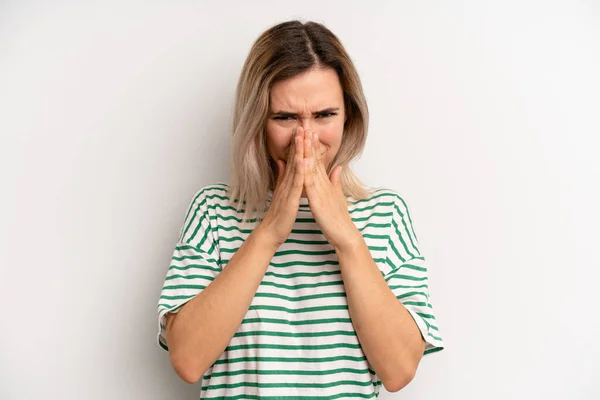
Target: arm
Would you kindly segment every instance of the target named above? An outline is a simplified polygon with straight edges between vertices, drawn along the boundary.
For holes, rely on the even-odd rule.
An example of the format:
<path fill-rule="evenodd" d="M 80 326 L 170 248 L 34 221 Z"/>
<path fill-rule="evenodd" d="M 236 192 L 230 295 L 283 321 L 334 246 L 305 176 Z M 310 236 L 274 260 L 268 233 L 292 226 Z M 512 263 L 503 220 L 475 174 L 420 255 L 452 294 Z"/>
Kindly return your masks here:
<path fill-rule="evenodd" d="M 424 351 L 425 343 L 417 326 L 411 315 L 391 291 L 371 255 L 367 245 L 357 229 L 351 240 L 342 248 L 336 248 L 336 250 L 345 287 L 350 315 L 364 353 L 388 391 L 395 392 L 407 385 L 413 378 Z"/>
<path fill-rule="evenodd" d="M 287 162 L 277 159 L 278 173 L 277 180 L 271 204 L 265 217 L 236 252 L 227 265 L 205 289 L 183 306 L 177 314 L 165 322 L 165 327 L 171 363 L 181 378 L 190 383 L 198 381 L 203 374 L 223 353 L 247 312 L 271 260 L 280 245 L 284 243 L 289 235 L 295 222 L 304 181 L 303 154 L 304 146 L 297 146 L 302 137 L 294 134 Z M 191 221 L 182 236 L 189 232 Z M 204 201 L 198 201 L 197 212 Z M 197 232 L 193 232 L 188 240 L 192 240 Z M 196 211 L 190 220 L 196 218 Z M 201 228 L 201 220 L 196 226 Z"/>
<path fill-rule="evenodd" d="M 350 316 L 365 355 L 380 377 L 386 389 L 390 391 L 398 391 L 412 380 L 419 362 L 424 352 L 425 344 L 419 328 L 409 312 L 398 300 L 388 285 L 371 255 L 370 251 L 361 234 L 354 224 L 350 215 L 340 179 L 342 166 L 338 165 L 328 177 L 321 155 L 318 135 L 309 130 L 305 140 L 306 169 L 305 180 L 306 193 L 316 221 L 321 228 L 324 235 L 336 251 L 345 288 Z"/>
<path fill-rule="evenodd" d="M 277 249 L 269 235 L 259 225 L 248 237 L 223 270 L 206 289 L 189 301 L 176 313 L 168 313 L 166 327 L 170 361 L 178 375 L 187 383 L 196 383 L 203 374 L 222 354 L 232 338 L 248 310 L 267 268 Z"/>

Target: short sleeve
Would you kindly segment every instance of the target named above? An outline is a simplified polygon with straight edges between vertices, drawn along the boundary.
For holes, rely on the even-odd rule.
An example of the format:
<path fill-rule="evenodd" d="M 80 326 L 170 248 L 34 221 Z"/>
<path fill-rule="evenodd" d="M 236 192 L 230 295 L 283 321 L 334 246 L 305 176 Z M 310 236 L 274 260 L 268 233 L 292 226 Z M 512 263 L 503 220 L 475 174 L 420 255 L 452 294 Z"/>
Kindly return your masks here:
<path fill-rule="evenodd" d="M 222 271 L 217 241 L 213 233 L 206 198 L 203 191 L 198 191 L 191 201 L 166 275 L 158 303 L 158 333 L 157 337 L 158 343 L 162 348 L 168 351 L 168 346 L 166 336 L 166 316 L 168 312 L 178 312 L 186 303 L 204 290 L 216 277 Z"/>
<path fill-rule="evenodd" d="M 394 197 L 391 222 L 386 260 L 388 267 L 384 277 L 391 290 L 409 312 L 417 325 L 426 344 L 424 355 L 444 349 L 444 344 L 436 320 L 429 289 L 427 264 L 423 255 L 420 251 L 417 236 L 414 229 L 408 206 L 402 197 L 394 193 Z"/>

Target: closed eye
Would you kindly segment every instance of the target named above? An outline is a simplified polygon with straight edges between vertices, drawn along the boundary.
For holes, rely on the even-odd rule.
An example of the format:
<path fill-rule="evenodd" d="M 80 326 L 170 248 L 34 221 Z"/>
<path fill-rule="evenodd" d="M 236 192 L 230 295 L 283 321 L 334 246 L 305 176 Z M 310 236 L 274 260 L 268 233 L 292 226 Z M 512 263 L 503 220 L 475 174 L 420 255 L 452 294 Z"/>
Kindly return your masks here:
<path fill-rule="evenodd" d="M 337 115 L 337 113 L 324 113 L 323 114 L 319 114 L 318 113 L 317 118 L 328 118 Z M 286 121 L 290 119 L 291 118 L 296 118 L 293 116 L 277 116 L 272 119 Z"/>

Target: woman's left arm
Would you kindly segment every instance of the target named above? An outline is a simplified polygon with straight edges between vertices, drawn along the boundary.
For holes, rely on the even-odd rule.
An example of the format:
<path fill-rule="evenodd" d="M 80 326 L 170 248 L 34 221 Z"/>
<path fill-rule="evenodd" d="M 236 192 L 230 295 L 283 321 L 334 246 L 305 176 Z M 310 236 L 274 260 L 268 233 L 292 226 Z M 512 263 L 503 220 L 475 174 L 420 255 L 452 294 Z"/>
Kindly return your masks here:
<path fill-rule="evenodd" d="M 305 188 L 314 217 L 329 242 L 336 251 L 346 292 L 350 316 L 364 353 L 380 378 L 387 391 L 395 392 L 403 388 L 412 380 L 425 349 L 423 337 L 414 319 L 388 286 L 373 258 L 360 232 L 350 217 L 340 181 L 341 166 L 337 166 L 331 173 L 331 178 L 327 175 L 321 154 L 318 135 L 308 130 L 304 136 L 305 176 Z"/>
<path fill-rule="evenodd" d="M 364 353 L 388 391 L 395 392 L 406 386 L 413 378 L 424 352 L 425 344 L 420 331 L 411 315 L 392 292 L 372 257 L 368 247 L 359 231 L 355 227 L 355 233 L 347 235 L 348 241 L 335 247 L 346 292 L 350 316 Z"/>

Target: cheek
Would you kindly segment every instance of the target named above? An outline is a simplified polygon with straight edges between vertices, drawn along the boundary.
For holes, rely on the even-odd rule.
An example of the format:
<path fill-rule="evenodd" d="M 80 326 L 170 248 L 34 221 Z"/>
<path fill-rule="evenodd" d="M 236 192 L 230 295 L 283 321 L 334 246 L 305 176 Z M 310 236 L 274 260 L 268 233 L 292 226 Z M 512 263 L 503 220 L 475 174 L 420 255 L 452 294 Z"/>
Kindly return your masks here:
<path fill-rule="evenodd" d="M 331 150 L 336 151 L 338 150 L 341 144 L 342 135 L 342 131 L 332 130 L 324 130 L 320 131 L 316 130 L 319 135 L 319 138 L 321 145 L 326 147 L 327 150 Z"/>
<path fill-rule="evenodd" d="M 272 157 L 277 158 L 282 157 L 286 150 L 290 146 L 291 140 L 291 133 L 287 130 L 281 129 L 280 127 L 276 127 L 268 126 L 266 131 L 266 135 L 267 147 L 269 153 Z"/>

